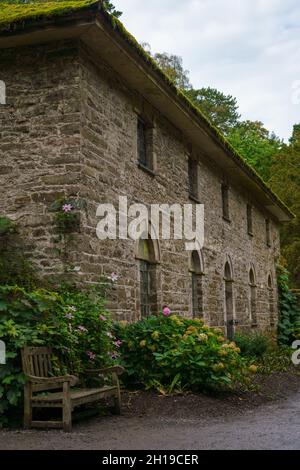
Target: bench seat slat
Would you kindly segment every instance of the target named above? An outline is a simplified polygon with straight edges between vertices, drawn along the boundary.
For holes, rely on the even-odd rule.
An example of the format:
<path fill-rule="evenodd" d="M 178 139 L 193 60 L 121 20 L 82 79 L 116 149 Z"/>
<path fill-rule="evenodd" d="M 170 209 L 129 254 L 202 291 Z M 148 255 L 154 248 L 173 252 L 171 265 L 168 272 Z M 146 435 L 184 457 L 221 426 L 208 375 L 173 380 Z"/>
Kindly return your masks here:
<path fill-rule="evenodd" d="M 87 398 L 91 398 L 95 395 L 107 394 L 107 392 L 111 392 L 117 388 L 114 386 L 106 386 L 99 388 L 91 389 L 71 390 L 70 394 L 71 400 L 75 402 L 79 400 Z M 36 396 L 32 397 L 32 403 L 46 403 L 63 402 L 63 392 L 58 392 L 56 393 L 50 393 L 46 395 L 40 396 Z"/>

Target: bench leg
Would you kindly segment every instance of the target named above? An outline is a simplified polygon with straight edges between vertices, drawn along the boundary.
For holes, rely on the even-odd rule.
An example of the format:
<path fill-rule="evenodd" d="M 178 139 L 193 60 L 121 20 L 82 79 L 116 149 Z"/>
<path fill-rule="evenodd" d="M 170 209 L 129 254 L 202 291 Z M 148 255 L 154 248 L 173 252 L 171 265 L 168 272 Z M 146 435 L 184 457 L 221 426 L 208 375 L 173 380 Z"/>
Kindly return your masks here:
<path fill-rule="evenodd" d="M 66 432 L 71 432 L 72 428 L 72 411 L 70 395 L 70 384 L 68 383 L 64 383 L 63 390 L 63 430 Z"/>
<path fill-rule="evenodd" d="M 117 387 L 116 396 L 115 394 L 114 403 L 114 408 L 115 414 L 120 415 L 121 413 L 121 395 L 119 381 L 117 376 L 116 374 L 114 378 L 113 376 L 113 380 Z"/>
<path fill-rule="evenodd" d="M 29 429 L 31 428 L 32 420 L 32 408 L 31 403 L 32 391 L 32 387 L 30 383 L 27 383 L 24 388 L 24 427 L 25 429 Z"/>
<path fill-rule="evenodd" d="M 64 408 L 63 409 L 63 428 L 64 432 L 71 432 L 72 428 L 72 421 L 71 410 Z"/>

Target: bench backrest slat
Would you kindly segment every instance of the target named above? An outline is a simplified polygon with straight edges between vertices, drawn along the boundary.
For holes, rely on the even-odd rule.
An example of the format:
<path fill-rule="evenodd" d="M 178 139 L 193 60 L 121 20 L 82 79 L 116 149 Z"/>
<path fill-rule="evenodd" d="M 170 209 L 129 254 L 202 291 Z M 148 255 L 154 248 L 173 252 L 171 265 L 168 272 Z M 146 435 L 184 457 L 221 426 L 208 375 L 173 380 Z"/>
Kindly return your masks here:
<path fill-rule="evenodd" d="M 51 348 L 43 347 L 24 347 L 21 352 L 22 360 L 23 372 L 27 375 L 46 378 L 52 376 L 52 371 L 51 360 L 52 352 Z M 33 391 L 39 391 L 57 388 L 57 385 L 55 386 L 47 384 L 48 385 L 33 385 Z"/>

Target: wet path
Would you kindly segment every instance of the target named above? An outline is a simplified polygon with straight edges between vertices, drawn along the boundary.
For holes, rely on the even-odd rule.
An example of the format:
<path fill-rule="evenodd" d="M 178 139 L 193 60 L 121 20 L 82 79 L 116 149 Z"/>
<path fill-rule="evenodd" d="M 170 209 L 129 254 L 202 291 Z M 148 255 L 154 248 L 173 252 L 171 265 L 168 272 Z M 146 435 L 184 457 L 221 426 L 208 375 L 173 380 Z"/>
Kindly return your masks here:
<path fill-rule="evenodd" d="M 59 431 L 36 431 L 0 432 L 0 449 L 93 449 L 97 450 L 106 449 L 154 449 L 178 449 L 182 450 L 199 449 L 300 449 L 300 392 L 283 401 L 262 406 L 241 416 L 199 419 L 183 419 L 140 417 L 110 417 L 96 418 L 86 423 L 75 426 L 71 434 L 64 434 Z"/>

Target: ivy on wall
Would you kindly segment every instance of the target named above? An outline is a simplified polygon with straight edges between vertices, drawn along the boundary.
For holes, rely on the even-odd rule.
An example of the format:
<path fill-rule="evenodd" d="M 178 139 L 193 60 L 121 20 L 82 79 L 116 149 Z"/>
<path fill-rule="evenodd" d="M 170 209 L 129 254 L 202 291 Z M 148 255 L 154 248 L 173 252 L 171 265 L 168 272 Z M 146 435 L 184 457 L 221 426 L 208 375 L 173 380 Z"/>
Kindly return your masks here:
<path fill-rule="evenodd" d="M 279 312 L 278 335 L 278 340 L 279 344 L 289 346 L 292 344 L 295 339 L 300 339 L 300 310 L 297 297 L 290 289 L 289 271 L 284 266 L 278 266 L 277 270 L 279 297 Z"/>
<path fill-rule="evenodd" d="M 36 276 L 26 253 L 29 248 L 25 243 L 19 231 L 18 225 L 5 216 L 0 216 L 0 284 L 10 284 L 14 285 L 18 284 L 21 286 L 31 286 L 35 284 L 36 280 Z"/>

